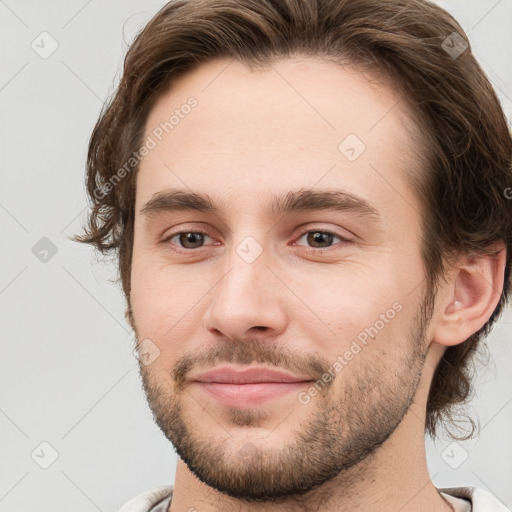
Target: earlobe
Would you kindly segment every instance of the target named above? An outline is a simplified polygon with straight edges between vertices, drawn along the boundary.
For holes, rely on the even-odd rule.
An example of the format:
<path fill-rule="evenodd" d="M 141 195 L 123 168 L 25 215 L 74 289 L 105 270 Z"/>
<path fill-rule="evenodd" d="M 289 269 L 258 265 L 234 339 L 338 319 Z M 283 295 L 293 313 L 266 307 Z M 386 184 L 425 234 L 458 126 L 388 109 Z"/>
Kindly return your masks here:
<path fill-rule="evenodd" d="M 486 255 L 466 256 L 459 260 L 456 266 L 451 272 L 447 284 L 439 295 L 440 301 L 436 322 L 433 332 L 433 341 L 446 346 L 452 346 L 463 342 L 485 325 L 499 302 L 503 288 L 506 257 L 506 250 L 503 244 L 496 244 Z"/>

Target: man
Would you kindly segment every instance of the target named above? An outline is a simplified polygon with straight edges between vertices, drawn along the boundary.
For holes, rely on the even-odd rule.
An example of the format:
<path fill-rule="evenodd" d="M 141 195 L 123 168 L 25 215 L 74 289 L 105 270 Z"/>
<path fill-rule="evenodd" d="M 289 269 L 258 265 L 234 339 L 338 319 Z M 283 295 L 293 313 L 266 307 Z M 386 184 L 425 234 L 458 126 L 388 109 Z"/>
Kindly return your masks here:
<path fill-rule="evenodd" d="M 79 239 L 105 251 L 117 249 L 128 320 L 134 330 L 144 388 L 156 422 L 179 454 L 175 485 L 151 490 L 125 504 L 122 511 L 403 511 L 502 511 L 507 509 L 492 495 L 475 487 L 437 489 L 429 479 L 423 434 L 436 435 L 436 426 L 449 425 L 453 406 L 464 402 L 471 388 L 465 369 L 481 338 L 486 335 L 504 307 L 511 287 L 512 204 L 504 192 L 511 184 L 512 141 L 498 99 L 471 52 L 462 29 L 444 10 L 424 0 L 204 0 L 168 3 L 140 33 L 127 54 L 121 84 L 93 130 L 88 157 L 88 191 L 93 202 L 87 234 Z"/>

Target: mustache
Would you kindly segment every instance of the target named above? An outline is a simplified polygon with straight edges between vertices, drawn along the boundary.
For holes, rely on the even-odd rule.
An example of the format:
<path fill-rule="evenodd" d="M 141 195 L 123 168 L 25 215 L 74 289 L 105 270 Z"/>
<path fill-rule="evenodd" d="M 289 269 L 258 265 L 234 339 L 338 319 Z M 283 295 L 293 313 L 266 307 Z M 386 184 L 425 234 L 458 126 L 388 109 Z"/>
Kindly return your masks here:
<path fill-rule="evenodd" d="M 310 375 L 315 381 L 321 379 L 330 367 L 329 362 L 316 354 L 305 355 L 300 353 L 296 353 L 284 346 L 257 339 L 252 339 L 241 341 L 228 341 L 217 344 L 204 352 L 194 351 L 179 358 L 170 374 L 175 382 L 178 390 L 182 390 L 186 386 L 188 373 L 197 368 L 207 369 L 216 365 L 223 364 L 250 365 L 255 363 L 300 374 Z"/>

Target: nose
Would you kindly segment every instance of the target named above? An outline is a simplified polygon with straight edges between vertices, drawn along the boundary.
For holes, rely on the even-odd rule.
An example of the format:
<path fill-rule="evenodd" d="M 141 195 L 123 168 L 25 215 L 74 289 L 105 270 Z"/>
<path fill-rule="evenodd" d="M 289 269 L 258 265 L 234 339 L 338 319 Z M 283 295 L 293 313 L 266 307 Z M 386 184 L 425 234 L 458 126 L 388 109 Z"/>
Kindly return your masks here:
<path fill-rule="evenodd" d="M 264 252 L 254 261 L 248 263 L 233 249 L 219 282 L 214 287 L 209 295 L 210 302 L 203 317 L 206 328 L 216 334 L 234 340 L 239 340 L 249 336 L 276 337 L 286 329 L 287 319 L 284 302 L 286 289 L 267 266 L 268 259 L 264 257 Z"/>

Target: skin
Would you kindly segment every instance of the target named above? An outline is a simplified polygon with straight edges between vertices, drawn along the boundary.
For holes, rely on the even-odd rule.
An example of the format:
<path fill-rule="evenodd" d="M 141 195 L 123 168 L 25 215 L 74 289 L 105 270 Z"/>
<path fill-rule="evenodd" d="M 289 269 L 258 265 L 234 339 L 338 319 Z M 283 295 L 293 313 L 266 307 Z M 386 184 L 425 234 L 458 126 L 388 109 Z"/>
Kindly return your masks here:
<path fill-rule="evenodd" d="M 424 269 L 420 252 L 420 204 L 407 182 L 406 173 L 416 171 L 417 152 L 407 106 L 394 87 L 319 58 L 306 57 L 278 61 L 265 70 L 251 71 L 239 62 L 215 60 L 184 76 L 156 102 L 147 120 L 145 137 L 193 95 L 199 104 L 143 158 L 138 173 L 130 308 L 138 347 L 149 342 L 158 355 L 150 364 L 140 364 L 142 379 L 156 421 L 179 454 L 171 511 L 357 511 L 361 510 L 446 511 L 452 510 L 431 482 L 426 463 L 424 436 L 426 401 L 434 370 L 446 347 L 462 342 L 486 322 L 498 301 L 503 284 L 504 250 L 494 257 L 461 257 L 449 269 L 429 319 L 422 316 L 425 293 Z M 223 364 L 279 368 L 316 381 L 341 355 L 345 363 L 330 382 L 305 405 L 295 391 L 260 405 L 228 407 L 210 398 L 189 376 Z M 353 211 L 316 210 L 272 217 L 266 209 L 272 197 L 299 190 L 343 190 L 365 199 L 380 215 L 379 222 Z M 191 211 L 166 212 L 148 217 L 140 211 L 155 194 L 171 187 L 208 195 L 220 209 L 220 214 Z M 360 333 L 374 324 L 394 306 L 400 310 L 349 360 L 344 356 Z M 355 134 L 367 147 L 355 161 L 349 161 L 337 148 L 348 134 Z M 249 264 L 236 250 L 248 235 L 255 239 L 263 252 Z M 196 241 L 171 234 L 193 231 L 208 235 Z M 332 233 L 334 238 L 312 238 L 316 231 Z"/>

